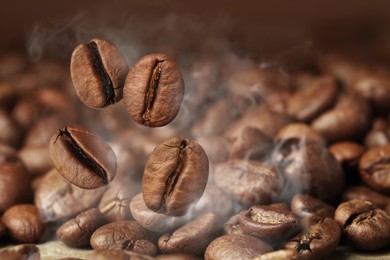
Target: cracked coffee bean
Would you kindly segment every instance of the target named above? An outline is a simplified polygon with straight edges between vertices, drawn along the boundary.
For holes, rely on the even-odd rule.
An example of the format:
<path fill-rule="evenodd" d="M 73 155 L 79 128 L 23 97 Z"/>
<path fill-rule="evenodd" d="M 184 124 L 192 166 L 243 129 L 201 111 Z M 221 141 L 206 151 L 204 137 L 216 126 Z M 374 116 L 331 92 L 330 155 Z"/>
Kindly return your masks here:
<path fill-rule="evenodd" d="M 171 234 L 165 234 L 161 236 L 158 242 L 158 246 L 163 253 L 185 253 L 194 255 L 198 255 L 203 254 L 208 245 L 211 241 L 217 237 L 221 227 L 220 220 L 216 214 L 210 213 L 198 217 L 185 225 L 176 230 Z"/>
<path fill-rule="evenodd" d="M 359 167 L 360 175 L 364 182 L 369 186 L 375 190 L 383 192 L 390 192 L 390 144 L 388 145 L 374 147 L 365 152 L 361 158 L 359 163 Z"/>
<path fill-rule="evenodd" d="M 54 166 L 63 177 L 73 184 L 81 188 L 88 189 L 95 189 L 106 185 L 111 182 L 115 175 L 117 166 L 116 157 L 111 147 L 107 144 L 99 137 L 93 134 L 88 130 L 80 126 L 74 125 L 70 125 L 54 134 L 50 142 L 50 155 Z"/>
<path fill-rule="evenodd" d="M 334 218 L 336 221 L 342 228 L 343 233 L 348 243 L 358 249 L 363 250 L 378 250 L 390 244 L 390 217 L 384 210 L 377 208 L 372 202 L 361 200 L 352 200 L 340 204 L 336 209 Z"/>
<path fill-rule="evenodd" d="M 9 235 L 14 240 L 20 243 L 32 243 L 36 242 L 40 239 L 42 234 L 44 230 L 44 226 L 40 218 L 38 210 L 36 206 L 32 204 L 19 204 L 11 207 L 4 213 L 1 220 L 6 227 Z"/>
<path fill-rule="evenodd" d="M 90 242 L 92 248 L 96 250 L 101 249 L 126 250 L 133 250 L 135 245 L 138 240 L 147 240 L 148 236 L 146 230 L 140 226 L 137 222 L 133 221 L 117 221 L 105 225 L 97 229 L 92 235 Z"/>
<path fill-rule="evenodd" d="M 180 108 L 184 93 L 184 83 L 181 75 L 174 61 L 164 54 L 151 54 L 141 58 L 130 70 L 126 78 L 124 90 L 124 105 L 130 117 L 138 123 L 145 126 L 152 127 L 160 127 L 168 124 L 175 118 Z"/>
<path fill-rule="evenodd" d="M 283 240 L 288 238 L 293 235 L 299 231 L 299 217 L 294 213 L 288 210 L 285 210 L 265 205 L 255 205 L 248 209 L 241 212 L 238 219 L 241 227 L 245 234 L 252 235 L 264 239 L 268 241 L 274 241 Z"/>
<path fill-rule="evenodd" d="M 0 259 L 15 260 L 39 260 L 41 259 L 40 252 L 39 248 L 35 245 L 31 244 L 21 244 L 5 250 L 4 250 L 0 252 Z"/>
<path fill-rule="evenodd" d="M 191 207 L 199 200 L 203 193 L 207 182 L 209 166 L 208 159 L 202 147 L 193 140 L 179 137 L 174 137 L 165 141 L 156 147 L 150 156 L 145 167 L 142 183 L 143 198 L 147 207 L 156 212 L 172 216 L 180 216 L 185 215 L 189 208 Z"/>
<path fill-rule="evenodd" d="M 100 109 L 120 101 L 122 97 L 123 88 L 125 79 L 128 72 L 128 66 L 124 57 L 114 44 L 106 40 L 100 39 L 92 39 L 88 44 L 81 44 L 76 47 L 72 54 L 70 67 L 71 77 L 77 94 L 82 102 L 88 107 L 96 109 Z"/>
<path fill-rule="evenodd" d="M 309 260 L 322 259 L 331 254 L 335 250 L 339 243 L 341 236 L 341 231 L 339 226 L 332 218 L 326 218 L 318 222 L 310 225 L 304 228 L 302 232 L 293 238 L 284 245 L 286 249 L 293 249 L 297 251 L 299 255 L 299 259 L 305 260 Z"/>
<path fill-rule="evenodd" d="M 56 234 L 59 239 L 67 245 L 71 247 L 84 247 L 89 246 L 90 239 L 94 231 L 106 223 L 107 221 L 103 214 L 96 208 L 92 208 L 79 214 L 75 218 L 70 220 L 63 224 L 57 229 Z"/>
<path fill-rule="evenodd" d="M 233 235 L 225 235 L 218 238 L 211 242 L 207 248 L 205 254 L 205 260 L 226 260 L 247 259 L 251 259 L 259 255 L 273 251 L 272 247 L 265 242 L 252 236 L 232 234 Z"/>

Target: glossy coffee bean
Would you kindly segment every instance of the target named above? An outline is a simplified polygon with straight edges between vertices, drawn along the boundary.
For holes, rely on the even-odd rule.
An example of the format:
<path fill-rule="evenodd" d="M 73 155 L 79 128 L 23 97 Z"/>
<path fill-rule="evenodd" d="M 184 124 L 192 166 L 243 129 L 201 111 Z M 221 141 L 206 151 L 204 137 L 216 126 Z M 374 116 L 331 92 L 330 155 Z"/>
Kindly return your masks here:
<path fill-rule="evenodd" d="M 271 206 L 263 205 L 256 205 L 246 210 L 241 212 L 239 216 L 239 222 L 245 234 L 252 235 L 264 239 L 273 241 L 282 239 L 286 239 L 293 235 L 299 231 L 299 217 L 294 213 L 290 211 L 276 208 Z"/>
<path fill-rule="evenodd" d="M 142 183 L 142 188 L 144 200 L 147 207 L 157 212 L 173 216 L 183 216 L 191 206 L 199 200 L 203 193 L 208 179 L 208 159 L 204 151 L 200 145 L 190 139 L 174 137 L 165 141 L 156 147 L 150 156 L 145 167 Z"/>
<path fill-rule="evenodd" d="M 390 242 L 390 216 L 385 211 L 378 208 L 372 203 L 368 201 L 358 200 L 352 200 L 340 204 L 336 210 L 334 218 L 342 228 L 343 233 L 348 243 L 353 246 L 361 250 L 377 250 L 387 246 Z"/>
<path fill-rule="evenodd" d="M 318 199 L 309 195 L 301 194 L 295 194 L 291 201 L 291 211 L 298 215 L 302 218 L 317 218 L 322 219 L 329 218 L 333 218 L 334 213 L 336 208 Z"/>
<path fill-rule="evenodd" d="M 351 186 L 345 188 L 342 194 L 342 201 L 346 202 L 347 201 L 356 199 L 369 201 L 376 205 L 378 207 L 384 209 L 389 203 L 390 205 L 390 197 L 383 194 L 377 192 L 365 186 Z"/>
<path fill-rule="evenodd" d="M 266 204 L 279 195 L 280 190 L 283 180 L 281 175 L 277 169 L 269 165 L 255 161 L 233 160 L 217 165 L 215 171 L 214 180 L 216 185 L 222 190 L 235 198 L 239 202 L 244 205 L 262 204 Z"/>
<path fill-rule="evenodd" d="M 14 260 L 39 260 L 41 259 L 40 255 L 40 251 L 38 247 L 36 245 L 30 244 L 19 244 L 21 245 L 14 246 L 8 249 L 0 251 L 0 257 L 1 259 Z"/>
<path fill-rule="evenodd" d="M 46 173 L 38 185 L 35 194 L 35 203 L 38 208 L 43 221 L 46 222 L 61 222 L 69 219 L 86 210 L 96 206 L 107 187 L 104 187 L 93 190 L 85 190 L 71 184 L 59 174 L 57 170 L 53 169 L 47 173 Z"/>
<path fill-rule="evenodd" d="M 213 212 L 208 214 L 200 216 L 173 232 L 172 234 L 165 234 L 161 236 L 158 242 L 158 246 L 163 253 L 185 253 L 189 254 L 198 255 L 203 254 L 209 243 L 217 237 L 220 229 L 220 220 Z"/>
<path fill-rule="evenodd" d="M 211 242 L 207 248 L 205 254 L 205 260 L 222 260 L 245 259 L 250 259 L 262 254 L 269 252 L 273 250 L 269 245 L 261 240 L 251 236 L 243 235 L 239 235 L 234 234 L 230 235 L 225 235 L 218 238 Z"/>
<path fill-rule="evenodd" d="M 13 206 L 3 213 L 2 221 L 7 228 L 9 234 L 12 239 L 20 243 L 32 243 L 36 242 L 40 239 L 44 229 L 44 226 L 40 219 L 39 212 L 35 205 L 29 204 L 19 204 Z"/>
<path fill-rule="evenodd" d="M 92 235 L 90 242 L 92 248 L 96 250 L 101 249 L 127 250 L 133 250 L 135 243 L 139 240 L 147 240 L 148 236 L 145 229 L 142 228 L 139 224 L 134 221 L 117 221 L 105 225 L 97 229 Z"/>
<path fill-rule="evenodd" d="M 289 101 L 288 106 L 288 114 L 292 116 L 299 121 L 309 122 L 322 112 L 329 108 L 334 101 L 337 93 L 337 86 L 336 82 L 334 78 L 329 76 L 325 76 L 319 78 L 315 80 L 310 84 L 298 90 Z"/>
<path fill-rule="evenodd" d="M 184 85 L 182 77 L 174 61 L 164 54 L 151 54 L 141 58 L 131 68 L 126 78 L 124 90 L 124 105 L 131 118 L 141 125 L 152 127 L 160 127 L 168 124 L 175 118 L 179 110 L 184 94 Z"/>
<path fill-rule="evenodd" d="M 95 208 L 92 208 L 77 215 L 75 218 L 68 221 L 63 224 L 57 229 L 56 234 L 59 239 L 67 245 L 71 247 L 85 247 L 89 245 L 91 237 L 94 231 L 107 222 L 107 221 L 103 214 L 101 214 L 99 210 Z"/>
<path fill-rule="evenodd" d="M 293 249 L 297 251 L 299 255 L 299 259 L 305 260 L 309 260 L 322 259 L 328 256 L 335 250 L 339 243 L 341 236 L 341 232 L 340 228 L 336 222 L 331 218 L 326 218 L 322 220 L 303 229 L 301 233 L 294 237 L 284 245 L 286 249 Z"/>
<path fill-rule="evenodd" d="M 143 227 L 154 232 L 163 233 L 175 228 L 184 223 L 186 219 L 186 215 L 181 217 L 175 217 L 169 216 L 155 212 L 148 208 L 144 203 L 142 192 L 134 197 L 131 201 L 129 206 L 131 214 L 136 221 Z"/>
<path fill-rule="evenodd" d="M 115 103 L 121 100 L 125 78 L 128 71 L 128 67 L 125 59 L 113 43 L 106 40 L 94 38 L 88 44 L 81 44 L 76 47 L 72 54 L 70 68 L 72 80 L 77 94 L 82 102 L 87 106 L 91 108 L 99 109 Z"/>
<path fill-rule="evenodd" d="M 53 135 L 50 144 L 50 155 L 54 166 L 63 177 L 73 184 L 81 188 L 88 189 L 94 189 L 106 185 L 111 182 L 115 175 L 117 166 L 116 157 L 111 147 L 100 138 L 81 126 L 73 125 L 69 125 L 64 128 Z"/>
<path fill-rule="evenodd" d="M 390 192 L 390 144 L 387 145 L 374 147 L 365 152 L 361 158 L 359 164 L 359 169 L 360 175 L 363 181 L 368 185 L 375 190 L 385 192 Z"/>
<path fill-rule="evenodd" d="M 24 167 L 20 164 L 10 163 L 0 163 L 0 189 L 2 194 L 0 197 L 0 214 L 6 210 L 13 205 L 20 203 L 27 202 L 30 200 L 32 193 L 30 178 Z"/>

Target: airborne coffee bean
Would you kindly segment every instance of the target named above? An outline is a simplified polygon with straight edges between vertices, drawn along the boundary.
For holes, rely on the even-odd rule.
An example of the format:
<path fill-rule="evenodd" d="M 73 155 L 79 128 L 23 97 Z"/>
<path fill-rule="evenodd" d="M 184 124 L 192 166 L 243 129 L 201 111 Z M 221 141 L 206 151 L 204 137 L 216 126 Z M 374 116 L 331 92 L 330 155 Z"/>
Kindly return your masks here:
<path fill-rule="evenodd" d="M 94 208 L 83 212 L 76 216 L 76 218 L 70 220 L 60 226 L 56 233 L 57 237 L 63 242 L 67 245 L 73 247 L 84 247 L 89 245 L 91 237 L 94 231 L 107 222 L 104 216 L 100 213 L 98 209 Z"/>
<path fill-rule="evenodd" d="M 156 147 L 150 156 L 145 167 L 142 183 L 143 198 L 147 207 L 157 212 L 173 216 L 180 216 L 185 215 L 188 209 L 199 200 L 203 193 L 207 182 L 209 166 L 208 159 L 204 151 L 201 146 L 192 140 L 178 137 L 174 137 L 165 141 Z"/>
<path fill-rule="evenodd" d="M 82 102 L 87 106 L 92 108 L 99 109 L 115 103 L 122 99 L 122 94 L 125 78 L 128 71 L 128 67 L 125 59 L 117 48 L 110 41 L 99 39 L 93 39 L 87 44 L 82 44 L 76 47 L 72 54 L 70 68 L 72 80 L 77 94 Z"/>
<path fill-rule="evenodd" d="M 108 184 L 115 176 L 117 164 L 115 155 L 113 151 L 100 137 L 96 136 L 86 129 L 80 126 L 74 125 L 70 125 L 54 134 L 50 142 L 50 155 L 54 166 L 63 177 L 73 184 L 81 188 L 88 189 L 94 189 Z"/>
<path fill-rule="evenodd" d="M 163 126 L 171 122 L 176 116 L 179 110 L 184 94 L 184 85 L 182 77 L 176 65 L 168 56 L 161 54 L 151 54 L 141 58 L 130 70 L 126 78 L 124 90 L 124 105 L 129 115 L 138 123 L 145 126 L 154 127 L 158 127 Z"/>

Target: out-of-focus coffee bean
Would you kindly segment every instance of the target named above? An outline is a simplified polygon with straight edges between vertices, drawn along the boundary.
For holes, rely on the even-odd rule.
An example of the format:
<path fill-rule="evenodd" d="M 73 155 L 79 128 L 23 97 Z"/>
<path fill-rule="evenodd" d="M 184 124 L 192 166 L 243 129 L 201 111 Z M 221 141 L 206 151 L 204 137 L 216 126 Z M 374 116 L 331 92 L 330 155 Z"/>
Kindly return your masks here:
<path fill-rule="evenodd" d="M 21 244 L 11 248 L 3 250 L 0 253 L 0 257 L 1 259 L 14 260 L 39 260 L 41 259 L 40 255 L 40 251 L 38 247 L 36 245 L 30 244 Z"/>
<path fill-rule="evenodd" d="M 378 118 L 374 120 L 371 130 L 369 131 L 365 137 L 364 144 L 366 147 L 371 148 L 377 146 L 381 146 L 390 143 L 390 123 L 384 119 L 382 118 Z"/>
<path fill-rule="evenodd" d="M 19 159 L 18 152 L 12 147 L 8 145 L 2 144 L 0 144 L 0 164 L 3 163 L 10 163 L 21 164 L 21 160 Z"/>
<path fill-rule="evenodd" d="M 341 232 L 340 228 L 336 222 L 331 218 L 326 218 L 314 224 L 313 224 L 308 227 L 304 228 L 302 232 L 296 236 L 292 238 L 289 242 L 285 243 L 285 249 L 293 249 L 297 251 L 299 255 L 299 259 L 313 259 L 322 259 L 326 257 L 331 254 L 335 250 L 339 243 L 341 236 Z"/>
<path fill-rule="evenodd" d="M 81 188 L 88 189 L 95 189 L 106 185 L 113 180 L 116 173 L 117 164 L 115 154 L 109 145 L 101 138 L 95 135 L 87 129 L 77 125 L 69 125 L 62 129 L 58 130 L 52 137 L 50 143 L 50 155 L 53 165 L 63 177 L 73 184 Z"/>
<path fill-rule="evenodd" d="M 27 147 L 33 147 L 46 146 L 50 143 L 50 139 L 55 131 L 56 131 L 64 126 L 64 121 L 61 117 L 57 116 L 49 116 L 43 118 L 38 121 L 36 121 L 27 134 L 25 139 L 24 146 Z"/>
<path fill-rule="evenodd" d="M 44 230 L 44 226 L 40 219 L 39 215 L 38 210 L 35 205 L 31 204 L 19 204 L 11 207 L 5 211 L 1 219 L 7 229 L 8 233 L 12 239 L 20 243 L 32 243 L 36 242 L 40 239 L 42 234 Z"/>
<path fill-rule="evenodd" d="M 23 147 L 19 152 L 19 156 L 21 161 L 22 161 L 28 172 L 30 174 L 34 176 L 43 174 L 52 168 L 52 163 L 50 157 L 49 150 L 47 146 L 42 146 L 38 147 L 26 146 L 28 147 Z"/>
<path fill-rule="evenodd" d="M 87 44 L 81 44 L 76 47 L 72 54 L 70 68 L 72 80 L 77 94 L 82 102 L 87 106 L 91 108 L 99 109 L 118 102 L 122 99 L 123 88 L 126 75 L 128 71 L 128 67 L 125 59 L 113 43 L 106 40 L 94 38 Z"/>
<path fill-rule="evenodd" d="M 239 235 L 233 234 L 231 235 L 226 235 L 219 237 L 210 243 L 206 250 L 205 255 L 205 260 L 217 260 L 250 259 L 262 254 L 270 252 L 273 250 L 269 245 L 261 240 L 251 236 L 243 235 Z"/>
<path fill-rule="evenodd" d="M 390 240 L 390 216 L 384 211 L 377 208 L 372 202 L 361 200 L 352 200 L 340 204 L 336 209 L 334 218 L 336 221 L 342 228 L 343 233 L 348 243 L 353 246 L 361 250 L 367 250 L 371 251 L 380 249 L 388 245 Z"/>
<path fill-rule="evenodd" d="M 180 216 L 185 215 L 189 208 L 200 199 L 204 191 L 207 182 L 209 166 L 208 159 L 202 147 L 192 140 L 178 137 L 172 137 L 156 147 L 150 156 L 145 167 L 142 183 L 142 188 L 145 204 L 151 209 L 157 212 L 173 216 Z"/>
<path fill-rule="evenodd" d="M 87 260 L 114 260 L 112 259 L 119 260 L 154 260 L 155 258 L 150 256 L 130 251 L 116 250 L 102 250 L 98 249 L 100 250 L 94 250 L 93 254 L 88 254 L 86 257 Z"/>
<path fill-rule="evenodd" d="M 180 253 L 175 253 L 177 254 L 164 254 L 158 255 L 156 259 L 161 260 L 199 260 L 204 259 L 192 255 Z"/>
<path fill-rule="evenodd" d="M 16 204 L 27 202 L 31 201 L 32 194 L 30 178 L 24 167 L 20 164 L 8 163 L 0 163 L 0 190 L 2 194 L 0 197 L 0 213 L 2 213 L 12 206 Z"/>
<path fill-rule="evenodd" d="M 390 192 L 390 144 L 387 145 L 374 147 L 366 151 L 361 158 L 359 164 L 359 169 L 360 175 L 364 182 L 368 185 L 375 190 L 385 192 Z"/>
<path fill-rule="evenodd" d="M 220 136 L 209 136 L 201 137 L 196 140 L 202 147 L 207 155 L 209 160 L 211 164 L 216 164 L 224 161 L 228 158 L 228 154 L 230 149 L 230 142 L 224 136 L 218 135 Z"/>
<path fill-rule="evenodd" d="M 302 218 L 317 218 L 322 219 L 329 218 L 333 218 L 335 209 L 334 207 L 316 198 L 309 195 L 301 194 L 296 194 L 291 201 L 291 211 L 298 215 Z"/>
<path fill-rule="evenodd" d="M 389 203 L 390 205 L 390 197 L 387 196 L 377 192 L 365 186 L 354 186 L 346 187 L 343 192 L 342 195 L 342 201 L 346 202 L 347 201 L 356 199 L 369 201 L 376 205 L 378 207 L 384 209 Z"/>
<path fill-rule="evenodd" d="M 0 220 L 0 239 L 5 235 L 6 231 L 6 227 Z"/>
<path fill-rule="evenodd" d="M 316 143 L 325 146 L 326 143 L 323 137 L 315 130 L 307 124 L 299 123 L 292 123 L 285 126 L 278 131 L 274 138 L 275 143 L 278 145 L 285 143 L 293 143 L 299 146 L 303 146 L 309 143 Z"/>
<path fill-rule="evenodd" d="M 141 58 L 131 68 L 126 78 L 125 84 L 123 92 L 124 98 L 124 106 L 131 118 L 141 125 L 152 127 L 160 127 L 168 124 L 175 118 L 180 108 L 184 93 L 184 83 L 181 74 L 174 61 L 164 54 L 151 54 Z"/>
<path fill-rule="evenodd" d="M 330 152 L 336 159 L 338 161 L 342 164 L 346 164 L 351 167 L 357 165 L 360 158 L 364 152 L 365 150 L 360 144 L 352 142 L 337 142 L 339 143 L 335 143 L 328 148 Z"/>
<path fill-rule="evenodd" d="M 17 147 L 21 144 L 22 140 L 22 133 L 17 125 L 8 114 L 4 110 L 0 109 L 0 143 L 6 144 L 11 146 L 13 147 Z"/>
<path fill-rule="evenodd" d="M 300 259 L 297 251 L 292 249 L 283 249 L 281 250 L 277 250 L 269 253 L 263 254 L 254 258 L 250 259 L 253 260 L 296 260 Z"/>

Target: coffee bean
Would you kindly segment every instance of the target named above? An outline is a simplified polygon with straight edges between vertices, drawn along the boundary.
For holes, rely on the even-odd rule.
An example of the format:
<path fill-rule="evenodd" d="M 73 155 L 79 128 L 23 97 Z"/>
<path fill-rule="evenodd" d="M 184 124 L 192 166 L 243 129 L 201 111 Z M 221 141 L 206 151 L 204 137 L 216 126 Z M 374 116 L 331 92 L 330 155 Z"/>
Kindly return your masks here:
<path fill-rule="evenodd" d="M 76 47 L 72 54 L 70 68 L 72 80 L 77 94 L 82 102 L 90 108 L 99 109 L 118 102 L 122 99 L 122 94 L 125 78 L 128 71 L 128 66 L 125 59 L 115 45 L 107 40 L 94 38 L 87 44 L 81 44 Z"/>
<path fill-rule="evenodd" d="M 305 145 L 309 143 L 316 143 L 320 145 L 325 146 L 326 143 L 323 137 L 318 132 L 308 125 L 303 123 L 292 123 L 285 126 L 279 130 L 274 138 L 275 144 L 280 145 L 287 143 L 291 144 L 293 143 L 299 146 Z"/>
<path fill-rule="evenodd" d="M 12 147 L 8 145 L 4 144 L 0 144 L 0 164 L 5 163 L 10 163 L 21 164 L 21 161 L 18 155 L 18 152 Z"/>
<path fill-rule="evenodd" d="M 13 205 L 20 203 L 27 202 L 30 200 L 32 193 L 30 181 L 30 178 L 24 168 L 21 164 L 9 163 L 0 163 L 0 189 L 2 194 L 0 197 L 0 213 L 5 211 Z"/>
<path fill-rule="evenodd" d="M 175 253 L 177 254 L 168 254 L 164 255 L 164 254 L 158 256 L 157 259 L 160 260 L 199 260 L 204 259 L 192 255 L 180 253 Z"/>
<path fill-rule="evenodd" d="M 174 137 L 165 141 L 156 147 L 150 156 L 145 167 L 142 183 L 142 188 L 144 200 L 147 207 L 159 213 L 163 213 L 172 216 L 180 216 L 185 215 L 189 208 L 201 198 L 206 185 L 208 177 L 208 159 L 202 147 L 191 139 Z"/>
<path fill-rule="evenodd" d="M 378 250 L 388 245 L 390 240 L 390 216 L 384 211 L 378 208 L 372 203 L 368 201 L 358 200 L 352 200 L 340 204 L 336 209 L 334 218 L 336 221 L 342 228 L 345 237 L 349 244 L 361 250 Z"/>
<path fill-rule="evenodd" d="M 147 240 L 148 236 L 145 229 L 142 228 L 139 224 L 134 221 L 117 221 L 105 225 L 97 229 L 92 235 L 90 242 L 92 248 L 96 250 L 101 249 L 127 250 L 133 250 L 136 241 L 141 240 Z"/>
<path fill-rule="evenodd" d="M 9 234 L 12 239 L 18 242 L 23 243 L 33 243 L 38 241 L 43 233 L 44 227 L 40 219 L 39 215 L 38 210 L 35 205 L 29 204 L 19 204 L 11 207 L 6 211 L 4 213 L 2 217 L 2 221 L 7 228 Z"/>
<path fill-rule="evenodd" d="M 96 250 L 91 254 L 86 255 L 86 259 L 89 260 L 114 260 L 112 259 L 119 260 L 152 260 L 156 259 L 150 256 L 130 251 L 116 250 Z"/>
<path fill-rule="evenodd" d="M 300 259 L 297 251 L 296 250 L 288 249 L 281 249 L 283 250 L 279 250 L 268 253 L 266 253 L 251 259 L 252 260 L 296 260 Z"/>
<path fill-rule="evenodd" d="M 105 191 L 106 187 L 93 190 L 85 190 L 71 184 L 60 175 L 57 170 L 53 169 L 47 173 L 40 182 L 35 193 L 35 203 L 39 210 L 41 217 L 44 222 L 54 222 L 58 221 L 60 222 L 67 220 L 88 209 L 97 206 L 98 202 Z"/>
<path fill-rule="evenodd" d="M 336 82 L 334 78 L 330 76 L 323 76 L 316 79 L 310 84 L 298 90 L 289 101 L 288 106 L 288 114 L 292 116 L 299 121 L 309 122 L 322 112 L 329 108 L 333 103 L 336 97 L 337 91 L 337 86 Z"/>
<path fill-rule="evenodd" d="M 384 209 L 389 203 L 390 205 L 390 197 L 387 196 L 377 192 L 365 186 L 351 186 L 345 188 L 342 194 L 342 201 L 346 202 L 347 201 L 356 199 L 369 201 L 376 205 L 378 207 Z"/>
<path fill-rule="evenodd" d="M 155 212 L 148 208 L 145 204 L 142 193 L 140 193 L 133 198 L 130 203 L 130 209 L 131 213 L 134 218 L 140 225 L 146 229 L 156 232 L 160 233 L 164 233 L 179 226 L 185 222 L 187 215 L 180 217 L 173 217 L 158 213 Z"/>
<path fill-rule="evenodd" d="M 168 124 L 175 118 L 179 110 L 184 94 L 184 85 L 182 77 L 174 61 L 164 54 L 151 54 L 141 58 L 130 70 L 126 78 L 124 90 L 124 105 L 131 118 L 141 125 L 152 127 L 160 127 Z"/>
<path fill-rule="evenodd" d="M 158 253 L 157 252 L 158 249 L 156 245 L 148 240 L 139 240 L 135 241 L 134 245 L 131 250 L 134 252 L 146 255 L 154 256 Z"/>
<path fill-rule="evenodd" d="M 117 166 L 116 157 L 112 149 L 99 137 L 95 135 L 88 130 L 80 126 L 74 125 L 70 125 L 54 134 L 50 142 L 50 155 L 54 166 L 62 176 L 75 185 L 81 188 L 88 189 L 94 189 L 106 185 L 111 182 L 115 175 Z"/>
<path fill-rule="evenodd" d="M 299 255 L 299 259 L 322 259 L 326 257 L 331 254 L 335 250 L 339 243 L 341 236 L 341 231 L 339 226 L 332 218 L 326 218 L 320 221 L 305 228 L 301 233 L 294 237 L 284 245 L 286 249 L 293 249 L 297 251 Z"/>
<path fill-rule="evenodd" d="M 10 116 L 4 110 L 0 108 L 0 126 L 1 124 L 0 133 L 0 143 L 6 144 L 12 146 L 12 147 L 16 147 L 20 146 L 22 140 L 21 135 L 22 137 L 22 133 L 20 129 Z"/>
<path fill-rule="evenodd" d="M 211 165 L 222 162 L 226 161 L 228 157 L 228 155 L 230 148 L 230 144 L 228 140 L 223 136 L 204 136 L 206 137 L 201 137 L 196 139 L 196 140 L 202 147 L 206 153 L 210 162 Z"/>
<path fill-rule="evenodd" d="M 267 204 L 274 198 L 278 197 L 283 180 L 281 175 L 277 169 L 270 165 L 255 161 L 233 160 L 217 165 L 215 171 L 214 180 L 216 185 L 222 190 L 234 197 L 237 201 L 244 205 L 263 204 Z"/>
<path fill-rule="evenodd" d="M 245 233 L 242 228 L 242 227 L 239 222 L 239 214 L 237 214 L 232 216 L 228 219 L 228 221 L 223 225 L 224 233 L 225 235 L 232 234 L 244 235 Z"/>
<path fill-rule="evenodd" d="M 220 229 L 220 219 L 214 213 L 209 213 L 198 217 L 177 230 L 171 234 L 166 234 L 160 237 L 158 244 L 160 250 L 164 253 L 185 253 L 189 254 L 198 255 L 203 254 L 209 243 L 217 237 Z"/>
<path fill-rule="evenodd" d="M 373 123 L 372 126 L 371 130 L 367 133 L 365 137 L 364 144 L 367 148 L 371 148 L 375 146 L 380 146 L 385 145 L 390 143 L 390 121 L 383 118 L 376 118 Z"/>
<path fill-rule="evenodd" d="M 329 218 L 333 218 L 334 212 L 335 212 L 335 208 L 328 204 L 316 198 L 309 195 L 301 194 L 296 194 L 291 201 L 291 211 L 298 215 L 302 218 L 317 218 L 322 219 Z"/>
<path fill-rule="evenodd" d="M 6 227 L 0 220 L 0 239 L 5 235 L 6 231 Z"/>
<path fill-rule="evenodd" d="M 360 175 L 364 182 L 368 185 L 375 190 L 385 192 L 389 192 L 390 190 L 390 144 L 387 145 L 374 147 L 365 152 L 361 158 L 359 164 L 359 169 Z"/>
<path fill-rule="evenodd" d="M 218 238 L 211 242 L 207 248 L 205 254 L 205 260 L 211 260 L 250 259 L 259 255 L 269 252 L 273 250 L 269 245 L 261 240 L 251 236 L 243 235 L 239 235 L 234 234 L 230 235 L 225 235 Z"/>
<path fill-rule="evenodd" d="M 241 227 L 245 234 L 252 235 L 264 239 L 268 241 L 282 240 L 286 239 L 290 237 L 299 231 L 299 219 L 298 215 L 287 210 L 280 209 L 273 207 L 265 205 L 256 205 L 246 210 L 241 212 L 238 219 Z"/>
<path fill-rule="evenodd" d="M 329 147 L 329 150 L 336 159 L 338 161 L 342 164 L 346 164 L 351 167 L 358 164 L 358 162 L 365 150 L 360 144 L 352 142 L 337 142 L 339 143 L 335 143 Z"/>
<path fill-rule="evenodd" d="M 70 220 L 63 224 L 57 229 L 56 234 L 59 239 L 67 245 L 71 247 L 84 247 L 89 246 L 90 239 L 94 231 L 107 222 L 106 218 L 101 214 L 99 210 L 95 208 L 93 208 L 79 214 L 73 219 Z"/>
<path fill-rule="evenodd" d="M 5 250 L 4 250 L 0 252 L 0 257 L 1 259 L 14 260 L 39 260 L 41 259 L 40 255 L 40 251 L 38 247 L 32 244 L 21 244 Z"/>
<path fill-rule="evenodd" d="M 29 173 L 30 174 L 34 176 L 43 174 L 52 168 L 52 165 L 50 157 L 49 150 L 47 146 L 26 146 L 28 147 L 24 147 L 20 150 L 19 151 L 19 155 L 20 159 L 23 163 Z"/>

